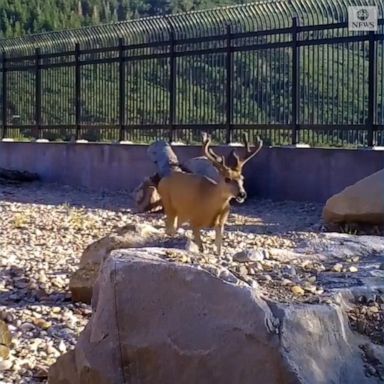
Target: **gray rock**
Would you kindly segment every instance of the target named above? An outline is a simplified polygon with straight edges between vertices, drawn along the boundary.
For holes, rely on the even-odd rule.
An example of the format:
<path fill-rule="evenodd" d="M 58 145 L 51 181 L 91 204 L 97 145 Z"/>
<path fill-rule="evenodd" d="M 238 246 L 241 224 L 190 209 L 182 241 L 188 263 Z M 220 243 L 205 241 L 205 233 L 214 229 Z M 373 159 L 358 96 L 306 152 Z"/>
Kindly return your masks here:
<path fill-rule="evenodd" d="M 230 283 L 236 284 L 238 281 L 238 279 L 229 271 L 225 269 L 223 269 L 219 274 L 219 276 L 221 279 Z"/>
<path fill-rule="evenodd" d="M 285 265 L 281 270 L 283 277 L 287 278 L 291 278 L 297 275 L 296 270 L 293 266 L 289 265 Z"/>
<path fill-rule="evenodd" d="M 265 259 L 265 250 L 254 250 L 246 249 L 248 250 L 244 250 L 237 253 L 233 256 L 233 261 L 242 263 L 245 262 L 259 262 Z"/>
<path fill-rule="evenodd" d="M 270 307 L 275 316 L 280 320 L 281 346 L 285 352 L 285 356 L 288 363 L 298 375 L 299 383 L 360 383 L 380 383 L 374 378 L 369 379 L 365 375 L 364 366 L 359 345 L 360 339 L 353 334 L 348 325 L 348 320 L 339 306 L 327 306 L 318 304 L 299 306 L 287 306 L 280 304 L 272 304 Z"/>
<path fill-rule="evenodd" d="M 307 305 L 286 305 L 265 301 L 258 296 L 258 291 L 247 286 L 231 284 L 201 269 L 186 264 L 170 263 L 155 256 L 152 249 L 114 250 L 103 266 L 95 287 L 92 304 L 94 311 L 92 318 L 80 336 L 75 349 L 63 355 L 49 370 L 49 384 L 75 384 L 88 383 L 119 384 L 125 382 L 136 382 L 142 384 L 182 384 L 229 383 L 254 384 L 255 380 L 263 384 L 378 383 L 376 376 L 367 377 L 359 346 L 360 339 L 352 333 L 341 306 Z"/>
<path fill-rule="evenodd" d="M 199 253 L 199 249 L 197 244 L 193 241 L 191 239 L 187 238 L 186 240 L 185 249 L 186 250 L 190 252 L 197 253 Z"/>

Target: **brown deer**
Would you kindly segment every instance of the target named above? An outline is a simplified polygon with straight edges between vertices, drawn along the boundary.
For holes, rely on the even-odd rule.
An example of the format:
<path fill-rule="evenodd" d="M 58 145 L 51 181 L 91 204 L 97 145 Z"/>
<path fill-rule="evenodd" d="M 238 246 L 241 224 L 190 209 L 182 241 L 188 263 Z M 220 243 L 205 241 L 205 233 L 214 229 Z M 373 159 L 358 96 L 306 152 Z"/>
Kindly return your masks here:
<path fill-rule="evenodd" d="M 231 166 L 227 166 L 224 156 L 217 155 L 210 147 L 210 137 L 206 137 L 203 144 L 204 154 L 218 170 L 221 176 L 220 180 L 216 182 L 209 178 L 194 174 L 176 171 L 160 180 L 158 188 L 166 217 L 166 234 L 171 235 L 176 233 L 178 227 L 185 223 L 189 223 L 192 229 L 194 238 L 200 252 L 204 251 L 200 233 L 202 228 L 215 228 L 215 243 L 218 257 L 221 255 L 222 241 L 224 226 L 227 220 L 230 208 L 230 201 L 233 197 L 240 203 L 244 202 L 247 196 L 243 183 L 244 179 L 242 172 L 244 165 L 261 150 L 263 143 L 259 136 L 257 145 L 251 152 L 245 135 L 244 134 L 245 150 L 245 156 L 241 159 L 234 149 L 227 159 L 231 160 Z"/>

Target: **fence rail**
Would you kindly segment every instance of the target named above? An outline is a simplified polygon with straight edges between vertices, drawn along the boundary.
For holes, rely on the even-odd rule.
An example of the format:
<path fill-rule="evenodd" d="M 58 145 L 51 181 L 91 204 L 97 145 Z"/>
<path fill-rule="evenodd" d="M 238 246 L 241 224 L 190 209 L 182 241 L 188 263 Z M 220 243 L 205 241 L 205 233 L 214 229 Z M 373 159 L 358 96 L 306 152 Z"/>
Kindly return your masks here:
<path fill-rule="evenodd" d="M 349 32 L 346 18 L 348 5 L 370 5 L 366 0 L 339 0 L 327 5 L 320 0 L 298 0 L 294 3 L 280 0 L 140 20 L 62 32 L 57 32 L 0 41 L 2 52 L 1 68 L 1 136 L 26 140 L 37 138 L 60 140 L 86 139 L 90 141 L 127 141 L 144 142 L 165 137 L 190 143 L 199 142 L 201 129 L 210 131 L 216 142 L 238 141 L 240 132 L 248 132 L 251 140 L 258 134 L 270 145 L 306 143 L 316 146 L 363 146 L 384 145 L 384 34 L 383 3 L 379 7 L 379 30 L 375 32 Z"/>

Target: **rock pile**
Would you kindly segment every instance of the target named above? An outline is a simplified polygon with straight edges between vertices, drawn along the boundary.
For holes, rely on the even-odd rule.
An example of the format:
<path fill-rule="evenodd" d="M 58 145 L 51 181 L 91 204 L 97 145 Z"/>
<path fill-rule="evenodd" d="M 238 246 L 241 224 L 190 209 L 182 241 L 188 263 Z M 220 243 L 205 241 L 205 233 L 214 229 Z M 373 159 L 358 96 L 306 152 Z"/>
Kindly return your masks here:
<path fill-rule="evenodd" d="M 78 269 L 81 256 L 91 264 L 106 257 L 110 249 L 96 252 L 94 244 L 108 244 L 105 238 L 120 239 L 112 249 L 128 246 L 123 239 L 145 223 L 153 226 L 163 235 L 163 216 L 158 214 L 134 214 L 127 193 L 97 193 L 60 186 L 28 183 L 21 188 L 10 184 L 2 185 L 0 191 L 0 264 L 1 268 L 0 291 L 0 319 L 5 322 L 12 337 L 8 357 L 0 362 L 0 380 L 2 384 L 25 384 L 46 383 L 48 368 L 62 355 L 74 348 L 92 313 L 90 305 L 73 301 L 68 282 Z M 192 245 L 185 237 L 191 235 L 182 229 L 177 237 L 154 244 L 162 247 L 161 253 L 151 254 L 165 264 L 196 268 L 200 272 L 207 271 L 213 279 L 234 285 L 236 289 L 256 290 L 259 299 L 267 304 L 274 318 L 280 318 L 270 304 L 293 306 L 297 308 L 334 308 L 349 315 L 352 325 L 364 319 L 364 327 L 355 325 L 357 331 L 363 330 L 360 351 L 365 367 L 365 372 L 373 383 L 379 379 L 381 373 L 379 352 L 383 341 L 384 309 L 379 301 L 383 292 L 383 239 L 376 236 L 356 236 L 348 234 L 320 233 L 321 205 L 313 204 L 250 199 L 244 206 L 235 206 L 231 213 L 224 241 L 224 252 L 221 258 L 212 257 L 214 231 L 203 231 L 203 239 L 208 249 L 205 255 L 197 255 L 183 249 Z M 372 295 L 376 295 L 375 303 L 378 313 L 369 317 Z M 365 346 L 375 342 L 374 355 Z M 153 246 L 149 237 L 141 247 Z M 90 333 L 97 338 L 97 325 Z M 146 252 L 142 248 L 131 252 Z M 100 308 L 98 299 L 94 309 Z M 88 279 L 90 290 L 94 285 Z M 348 291 L 352 297 L 346 300 Z M 93 315 L 91 325 L 97 319 Z M 1 344 L 7 346 L 6 338 Z M 342 298 L 337 298 L 342 290 Z"/>

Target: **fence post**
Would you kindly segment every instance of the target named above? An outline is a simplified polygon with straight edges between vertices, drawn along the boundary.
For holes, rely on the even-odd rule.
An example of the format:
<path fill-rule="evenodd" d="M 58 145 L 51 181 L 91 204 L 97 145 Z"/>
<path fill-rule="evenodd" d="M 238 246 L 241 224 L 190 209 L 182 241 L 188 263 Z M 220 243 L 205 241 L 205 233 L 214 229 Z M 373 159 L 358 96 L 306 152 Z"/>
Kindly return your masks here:
<path fill-rule="evenodd" d="M 226 42 L 226 142 L 228 145 L 231 141 L 232 131 L 233 105 L 232 84 L 233 59 L 232 55 L 231 42 L 231 25 L 227 23 L 226 32 L 226 37 L 227 35 Z"/>
<path fill-rule="evenodd" d="M 170 133 L 170 142 L 174 141 L 174 134 L 176 115 L 176 67 L 175 44 L 175 37 L 174 32 L 172 29 L 170 32 L 170 79 L 169 86 L 170 98 L 169 103 L 170 125 L 171 128 Z"/>
<path fill-rule="evenodd" d="M 2 58 L 2 133 L 1 137 L 3 140 L 6 136 L 7 132 L 7 84 L 6 57 L 5 53 L 3 53 Z"/>
<path fill-rule="evenodd" d="M 35 134 L 33 135 L 36 139 L 40 138 L 41 120 L 41 79 L 40 56 L 40 49 L 36 47 L 35 52 L 35 95 L 36 99 L 35 110 Z"/>
<path fill-rule="evenodd" d="M 376 65 L 375 35 L 373 31 L 369 31 L 369 48 L 368 55 L 369 59 L 368 80 L 368 104 L 367 127 L 367 141 L 368 147 L 373 147 L 373 140 L 374 124 L 376 113 L 376 89 L 377 91 L 376 85 L 377 81 L 376 74 L 377 76 Z"/>
<path fill-rule="evenodd" d="M 120 142 L 124 140 L 125 132 L 125 73 L 124 50 L 124 40 L 121 36 L 119 39 L 119 140 Z"/>
<path fill-rule="evenodd" d="M 297 17 L 293 17 L 292 20 L 292 96 L 292 129 L 291 144 L 296 146 L 297 142 L 298 120 L 299 96 L 299 69 L 300 53 L 299 48 L 297 43 L 298 25 L 298 21 Z"/>
<path fill-rule="evenodd" d="M 79 43 L 76 43 L 75 46 L 75 125 L 76 127 L 75 140 L 79 140 L 80 130 L 81 104 L 80 106 L 81 101 L 81 97 L 80 70 L 80 47 Z"/>

